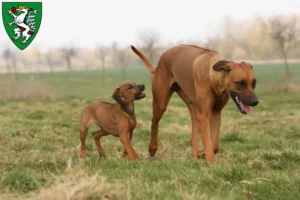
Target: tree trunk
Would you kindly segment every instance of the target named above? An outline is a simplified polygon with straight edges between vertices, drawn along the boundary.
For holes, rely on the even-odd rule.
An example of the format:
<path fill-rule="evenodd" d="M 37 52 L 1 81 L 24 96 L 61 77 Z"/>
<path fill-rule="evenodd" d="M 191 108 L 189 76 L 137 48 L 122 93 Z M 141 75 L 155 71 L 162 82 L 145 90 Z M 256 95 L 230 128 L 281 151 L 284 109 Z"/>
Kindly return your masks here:
<path fill-rule="evenodd" d="M 6 73 L 9 74 L 10 72 L 9 60 L 7 58 L 6 60 Z"/>
<path fill-rule="evenodd" d="M 125 81 L 126 81 L 125 67 L 126 66 L 122 66 L 122 80 Z"/>
<path fill-rule="evenodd" d="M 49 65 L 50 71 L 52 74 L 54 71 L 52 64 Z"/>
<path fill-rule="evenodd" d="M 284 58 L 285 70 L 285 74 L 287 82 L 291 82 L 292 80 L 292 75 L 291 77 L 290 69 L 288 63 L 288 59 L 286 54 L 284 54 Z"/>
<path fill-rule="evenodd" d="M 91 66 L 90 62 L 89 61 L 85 61 L 84 63 L 84 67 L 85 69 L 89 69 Z"/>
<path fill-rule="evenodd" d="M 67 66 L 68 70 L 71 71 L 71 58 L 67 57 L 69 58 L 66 58 Z"/>
<path fill-rule="evenodd" d="M 19 80 L 17 69 L 17 64 L 15 59 L 13 58 L 12 62 L 12 66 L 14 70 L 14 76 L 16 81 L 18 82 Z"/>
<path fill-rule="evenodd" d="M 52 73 L 53 72 L 53 68 L 52 61 L 48 60 L 47 62 L 48 64 L 49 69 L 50 67 L 50 72 Z"/>
<path fill-rule="evenodd" d="M 40 78 L 41 76 L 41 66 L 38 62 L 37 67 L 37 71 L 36 72 L 38 77 Z"/>
<path fill-rule="evenodd" d="M 100 64 L 102 64 L 101 68 L 102 82 L 105 82 L 105 58 L 103 59 L 102 57 L 102 63 Z"/>

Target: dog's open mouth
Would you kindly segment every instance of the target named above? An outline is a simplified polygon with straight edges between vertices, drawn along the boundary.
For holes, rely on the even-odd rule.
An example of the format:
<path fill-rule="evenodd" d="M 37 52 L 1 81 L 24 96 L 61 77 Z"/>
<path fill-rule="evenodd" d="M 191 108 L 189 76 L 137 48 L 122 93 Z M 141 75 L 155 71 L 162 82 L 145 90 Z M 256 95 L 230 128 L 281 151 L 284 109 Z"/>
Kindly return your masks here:
<path fill-rule="evenodd" d="M 242 114 L 247 114 L 251 112 L 251 107 L 248 105 L 247 105 L 241 101 L 235 93 L 231 92 L 231 97 L 235 103 L 237 107 Z"/>
<path fill-rule="evenodd" d="M 138 100 L 144 98 L 146 95 L 143 93 L 139 93 L 135 95 L 135 99 Z"/>

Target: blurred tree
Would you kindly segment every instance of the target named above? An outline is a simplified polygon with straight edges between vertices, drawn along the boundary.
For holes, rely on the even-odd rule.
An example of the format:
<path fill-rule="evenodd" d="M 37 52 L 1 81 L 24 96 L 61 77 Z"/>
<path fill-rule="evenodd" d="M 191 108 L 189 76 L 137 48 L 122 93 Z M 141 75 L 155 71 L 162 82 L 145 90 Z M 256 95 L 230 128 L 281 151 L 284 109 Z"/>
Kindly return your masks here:
<path fill-rule="evenodd" d="M 81 49 L 80 54 L 78 51 L 78 55 L 81 57 L 78 59 L 84 62 L 82 63 L 84 68 L 86 68 L 84 69 L 93 68 L 95 59 L 95 55 L 98 53 L 97 50 L 93 49 L 85 48 L 86 49 Z"/>
<path fill-rule="evenodd" d="M 270 25 L 271 35 L 273 39 L 277 44 L 282 54 L 285 66 L 286 78 L 287 81 L 290 82 L 292 81 L 292 77 L 288 63 L 288 55 L 291 50 L 297 47 L 300 43 L 300 21 L 299 16 L 293 15 L 291 16 L 277 16 L 273 17 L 270 21 Z"/>
<path fill-rule="evenodd" d="M 3 52 L 3 56 L 5 60 L 6 63 L 7 75 L 10 71 L 10 66 L 12 66 L 15 80 L 19 80 L 17 68 L 17 62 L 16 53 L 15 53 L 8 48 L 5 48 Z"/>
<path fill-rule="evenodd" d="M 106 64 L 106 60 L 109 54 L 109 48 L 105 46 L 99 46 L 97 49 L 98 54 L 101 61 L 101 70 L 102 80 L 104 83 L 105 79 L 105 72 Z"/>
<path fill-rule="evenodd" d="M 54 64 L 52 54 L 52 50 L 51 49 L 46 53 L 44 54 L 45 58 L 45 60 L 51 72 L 55 71 L 54 70 Z"/>
<path fill-rule="evenodd" d="M 40 71 L 42 67 L 43 62 L 42 59 L 42 55 L 39 49 L 35 49 L 36 64 L 37 66 L 37 74 L 40 78 L 41 74 L 40 76 Z"/>
<path fill-rule="evenodd" d="M 222 39 L 220 37 L 214 36 L 216 37 L 208 37 L 207 41 L 205 45 L 205 47 L 212 50 L 219 51 L 220 47 L 221 43 L 222 45 Z"/>
<path fill-rule="evenodd" d="M 117 42 L 115 40 L 113 43 L 112 41 L 111 47 L 113 51 L 117 51 L 119 46 Z"/>
<path fill-rule="evenodd" d="M 10 64 L 11 50 L 9 48 L 5 48 L 3 51 L 3 55 L 2 55 L 5 60 L 6 70 L 7 70 L 7 74 L 9 74 L 10 70 Z"/>
<path fill-rule="evenodd" d="M 28 61 L 27 57 L 25 56 L 23 55 L 25 54 L 23 54 L 20 60 L 20 61 L 23 65 L 23 67 L 26 71 L 26 69 L 30 64 Z"/>
<path fill-rule="evenodd" d="M 31 47 L 33 48 L 28 49 L 21 54 L 22 58 L 20 59 L 23 64 L 27 69 L 28 71 L 30 68 L 31 73 L 33 78 L 35 74 L 36 75 L 40 76 L 40 69 L 42 65 L 42 56 L 39 49 L 37 48 Z"/>
<path fill-rule="evenodd" d="M 157 51 L 157 47 L 156 47 L 159 42 L 160 38 L 160 34 L 158 32 L 152 31 L 144 31 L 139 33 L 139 39 L 141 40 L 143 47 L 142 45 L 143 51 L 145 53 L 147 57 L 150 61 L 151 63 L 155 64 L 155 59 Z"/>
<path fill-rule="evenodd" d="M 207 40 L 205 45 L 203 45 L 207 48 L 220 52 L 220 54 L 226 58 L 230 59 L 234 59 L 233 58 L 234 53 L 235 55 L 240 54 L 234 52 L 241 52 L 241 49 L 237 49 L 237 51 L 235 51 L 236 48 L 240 48 L 240 44 L 239 44 L 242 39 L 243 33 L 240 29 L 240 24 L 232 19 L 231 17 L 227 16 L 225 16 L 219 26 L 219 30 L 215 32 L 214 36 L 210 36 Z"/>
<path fill-rule="evenodd" d="M 127 51 L 126 49 L 122 49 L 118 47 L 118 43 L 117 42 L 113 42 L 111 46 L 111 47 L 113 53 L 114 61 L 115 66 L 120 66 L 121 68 L 122 76 L 122 80 L 125 81 L 126 81 L 126 68 L 128 63 L 127 60 Z"/>
<path fill-rule="evenodd" d="M 270 56 L 271 50 L 275 55 L 273 47 L 273 42 L 268 33 L 268 27 L 265 20 L 261 17 L 256 17 L 253 19 L 249 20 L 242 24 L 245 24 L 243 28 L 245 31 L 243 39 L 240 45 L 247 53 L 249 58 L 254 60 L 265 59 L 270 59 Z"/>
<path fill-rule="evenodd" d="M 71 47 L 65 47 L 60 50 L 62 50 L 63 58 L 65 59 L 68 70 L 72 70 L 72 58 L 77 56 L 77 51 L 74 47 L 70 46 Z"/>
<path fill-rule="evenodd" d="M 232 19 L 231 17 L 227 16 L 226 15 L 223 19 L 223 22 L 221 28 L 222 42 L 219 48 L 220 53 L 226 58 L 231 59 L 232 59 L 232 55 L 233 51 L 236 46 L 237 41 L 240 36 L 241 36 L 241 32 L 237 30 L 239 30 L 237 22 Z"/>
<path fill-rule="evenodd" d="M 16 53 L 12 52 L 11 51 L 11 55 L 10 58 L 11 56 L 12 66 L 14 70 L 15 79 L 18 81 L 19 80 L 18 76 L 17 63 L 17 57 Z"/>

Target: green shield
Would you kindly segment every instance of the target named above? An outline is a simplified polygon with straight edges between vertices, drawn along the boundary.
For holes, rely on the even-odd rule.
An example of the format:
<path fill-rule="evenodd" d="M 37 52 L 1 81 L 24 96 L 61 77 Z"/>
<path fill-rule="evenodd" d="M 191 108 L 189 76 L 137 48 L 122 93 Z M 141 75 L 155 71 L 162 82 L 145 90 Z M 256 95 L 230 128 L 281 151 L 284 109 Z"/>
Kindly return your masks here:
<path fill-rule="evenodd" d="M 42 2 L 2 2 L 2 16 L 5 29 L 9 37 L 16 46 L 21 50 L 23 50 L 30 45 L 30 44 L 34 39 L 38 32 L 41 24 L 42 16 Z"/>

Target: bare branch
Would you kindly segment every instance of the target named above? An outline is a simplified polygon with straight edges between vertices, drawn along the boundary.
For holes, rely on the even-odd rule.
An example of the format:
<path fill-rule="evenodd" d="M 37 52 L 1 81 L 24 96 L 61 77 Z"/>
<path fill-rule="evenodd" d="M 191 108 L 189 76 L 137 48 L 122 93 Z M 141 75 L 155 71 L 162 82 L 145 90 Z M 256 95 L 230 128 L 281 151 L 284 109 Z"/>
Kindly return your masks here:
<path fill-rule="evenodd" d="M 139 38 L 141 41 L 143 45 L 143 49 L 145 53 L 149 59 L 152 63 L 154 62 L 157 50 L 157 47 L 156 47 L 159 42 L 160 38 L 160 34 L 157 32 L 149 31 L 139 32 Z"/>
<path fill-rule="evenodd" d="M 65 47 L 61 49 L 62 53 L 67 65 L 67 67 L 70 71 L 72 68 L 72 62 L 71 64 L 72 58 L 77 56 L 77 49 L 76 49 L 72 46 L 68 47 Z"/>
<path fill-rule="evenodd" d="M 294 15 L 295 16 L 277 16 L 273 17 L 270 21 L 270 26 L 272 39 L 277 43 L 282 53 L 285 65 L 286 70 L 286 74 L 287 80 L 291 81 L 291 75 L 288 63 L 288 54 L 292 49 L 296 48 L 299 43 L 300 39 L 300 35 L 298 34 L 300 29 L 299 24 L 297 24 L 297 20 L 300 18 Z"/>

